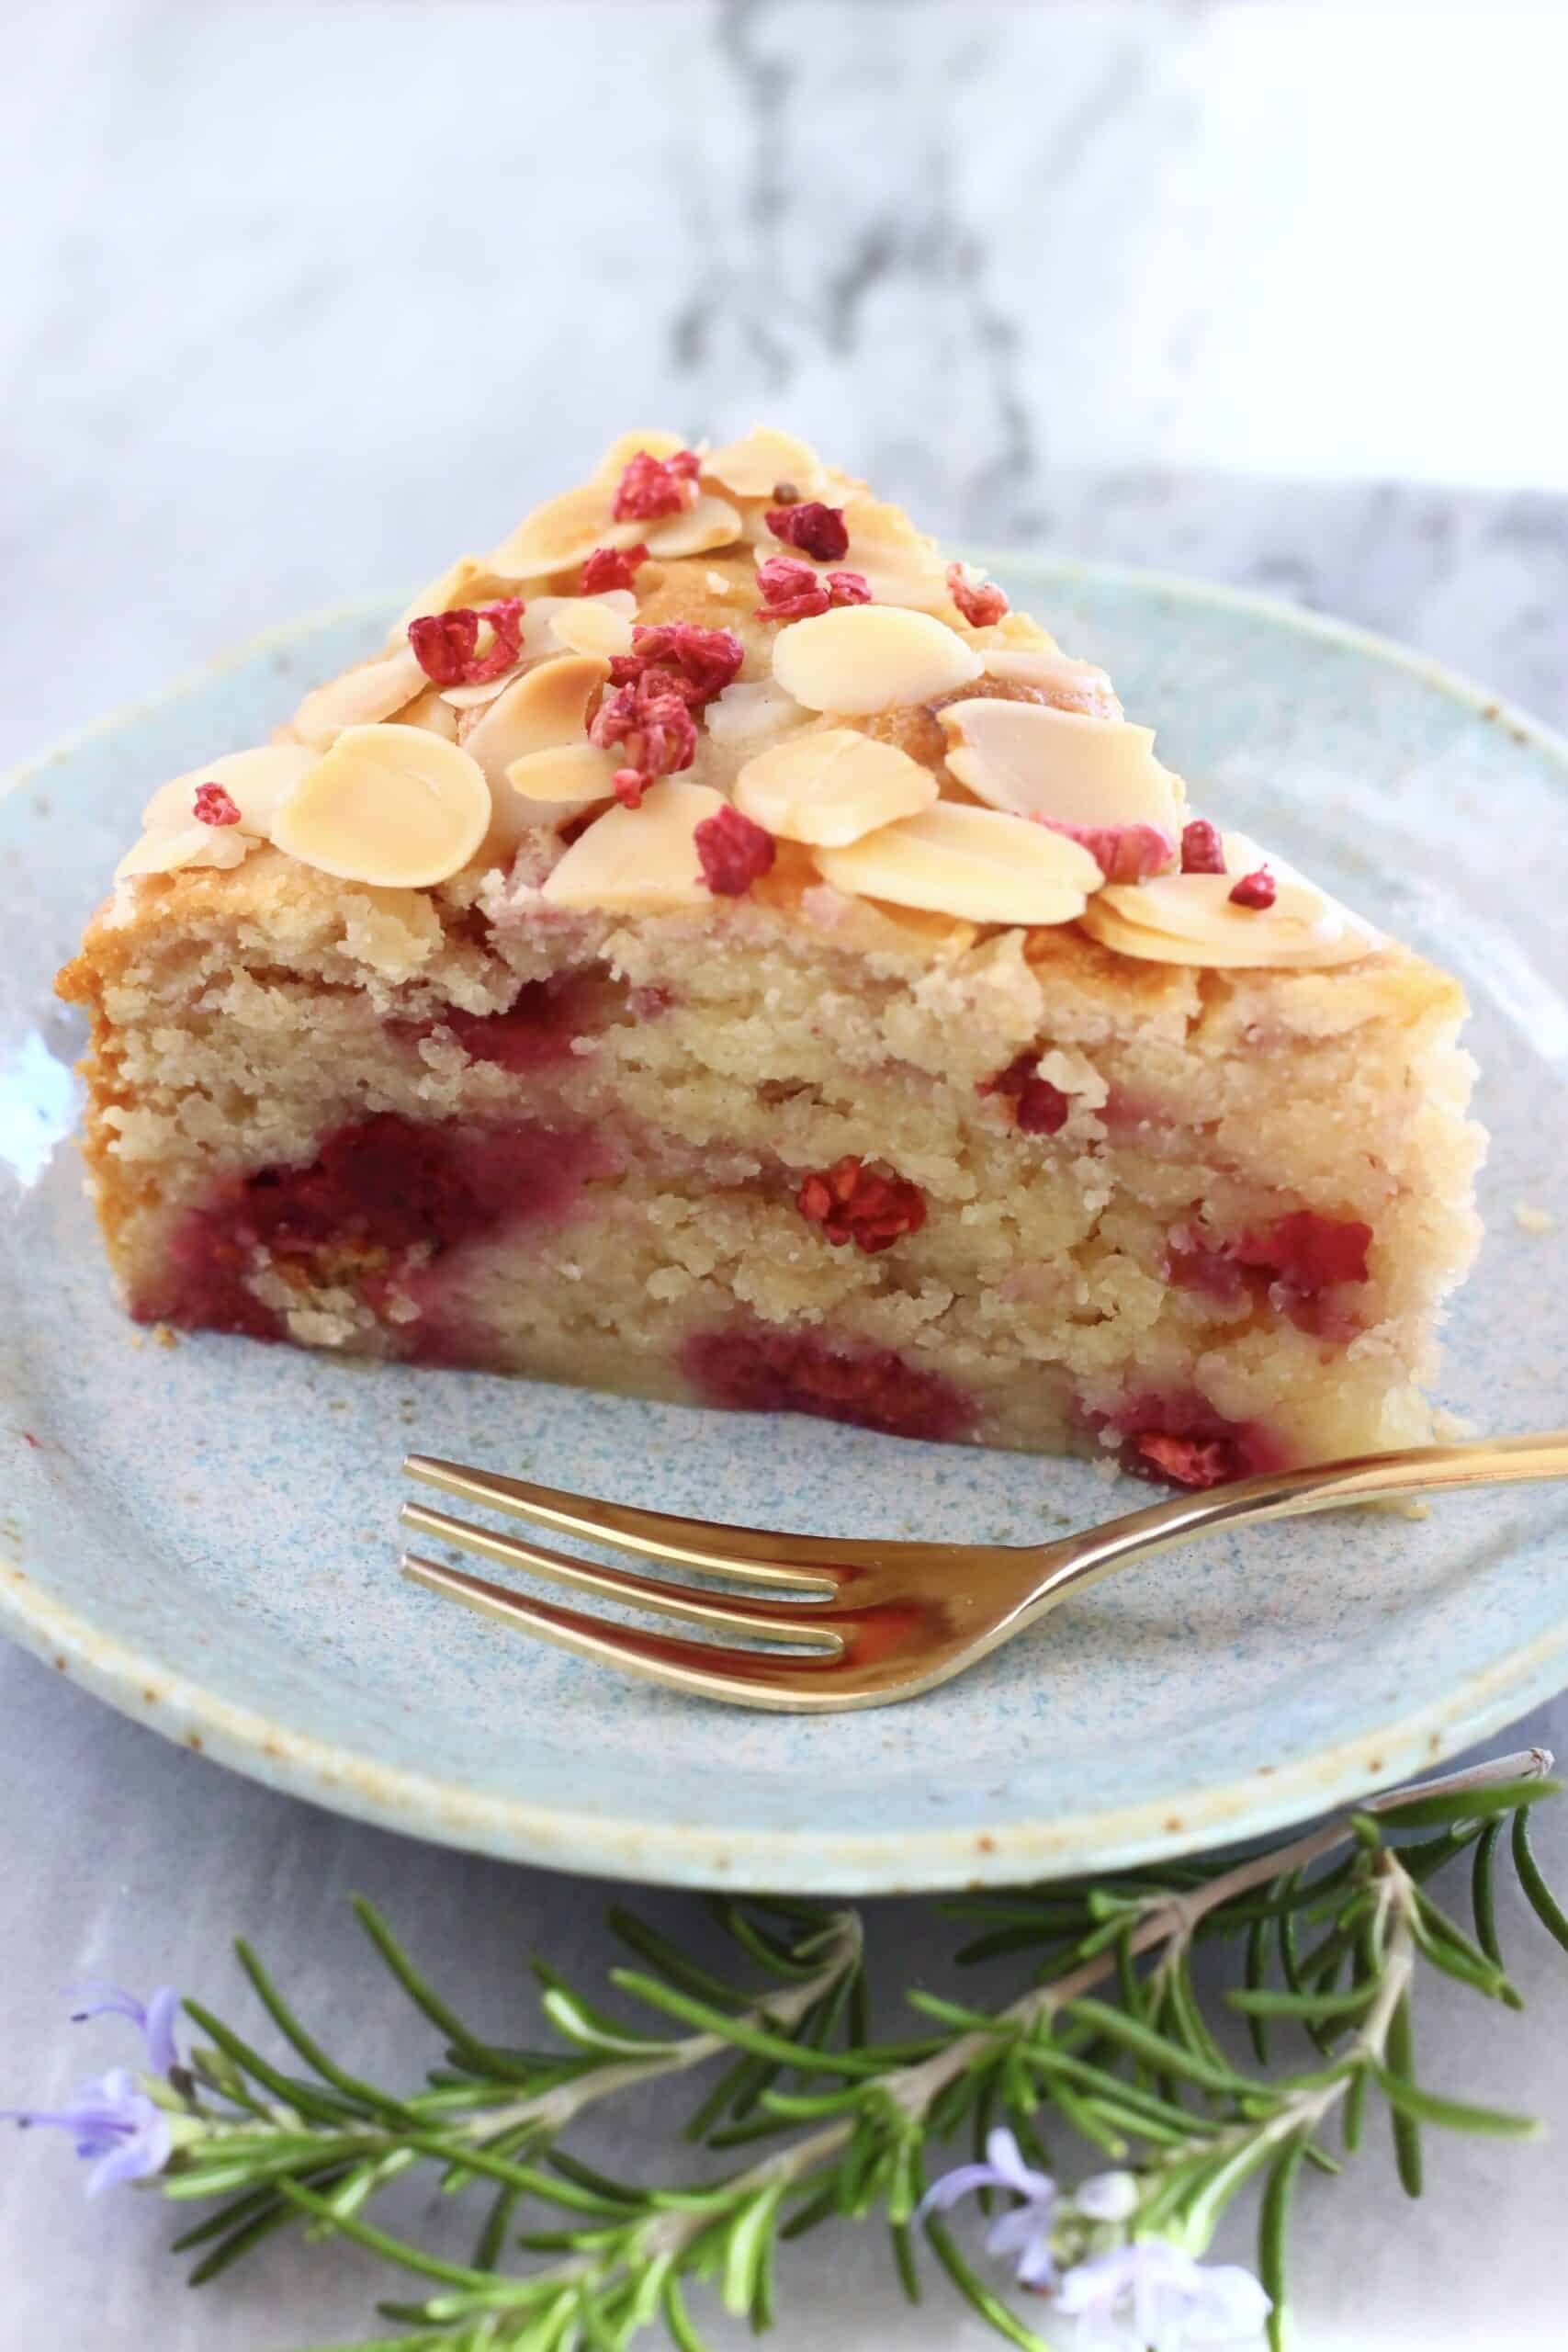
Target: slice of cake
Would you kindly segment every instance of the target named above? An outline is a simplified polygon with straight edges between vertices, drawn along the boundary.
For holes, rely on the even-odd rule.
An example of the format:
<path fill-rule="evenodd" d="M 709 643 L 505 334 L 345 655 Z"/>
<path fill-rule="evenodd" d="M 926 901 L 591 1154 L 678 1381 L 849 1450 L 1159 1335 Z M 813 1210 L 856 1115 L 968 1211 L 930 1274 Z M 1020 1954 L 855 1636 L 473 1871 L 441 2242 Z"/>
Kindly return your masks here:
<path fill-rule="evenodd" d="M 1112 1453 L 1138 1473 L 1201 1487 L 1252 1471 L 1425 1439 L 1436 1311 L 1477 1243 L 1461 990 L 1245 836 L 1195 814 L 1108 681 L 798 439 L 764 429 L 719 450 L 634 434 L 482 559 L 464 559 L 413 602 L 376 658 L 310 692 L 272 745 L 229 752 L 159 789 L 61 991 L 93 1011 L 87 1159 L 112 1266 L 134 1317 L 431 1365 L 478 1366 L 707 1405 L 804 1411 L 914 1437 Z"/>

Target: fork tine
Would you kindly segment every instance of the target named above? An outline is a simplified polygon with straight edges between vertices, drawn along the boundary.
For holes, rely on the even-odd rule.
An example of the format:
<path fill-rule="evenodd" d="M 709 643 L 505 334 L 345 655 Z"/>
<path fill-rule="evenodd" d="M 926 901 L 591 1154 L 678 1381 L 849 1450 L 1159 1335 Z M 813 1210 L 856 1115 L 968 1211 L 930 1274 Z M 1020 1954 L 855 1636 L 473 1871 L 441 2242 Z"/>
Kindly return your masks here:
<path fill-rule="evenodd" d="M 404 1462 L 405 1474 L 477 1506 L 523 1516 L 565 1533 L 609 1543 L 683 1566 L 768 1583 L 785 1583 L 801 1590 L 832 1591 L 852 1569 L 886 1566 L 890 1555 L 922 1547 L 769 1532 L 596 1500 L 421 1454 L 409 1454 Z"/>
<path fill-rule="evenodd" d="M 531 1599 L 464 1571 L 405 1554 L 400 1566 L 412 1581 L 537 1635 L 581 1657 L 615 1667 L 685 1692 L 761 1708 L 806 1709 L 837 1703 L 822 1681 L 839 1667 L 838 1656 L 821 1651 L 780 1652 L 726 1647 L 645 1629 L 624 1626 Z"/>
<path fill-rule="evenodd" d="M 820 1611 L 822 1604 L 807 1601 L 803 1608 L 764 1600 L 748 1601 L 637 1576 L 597 1563 L 558 1553 L 522 1539 L 494 1533 L 418 1502 L 404 1502 L 400 1514 L 401 1523 L 422 1534 L 493 1560 L 634 1607 L 731 1631 L 838 1651 L 841 1641 L 824 1622 L 810 1623 L 811 1611 Z"/>

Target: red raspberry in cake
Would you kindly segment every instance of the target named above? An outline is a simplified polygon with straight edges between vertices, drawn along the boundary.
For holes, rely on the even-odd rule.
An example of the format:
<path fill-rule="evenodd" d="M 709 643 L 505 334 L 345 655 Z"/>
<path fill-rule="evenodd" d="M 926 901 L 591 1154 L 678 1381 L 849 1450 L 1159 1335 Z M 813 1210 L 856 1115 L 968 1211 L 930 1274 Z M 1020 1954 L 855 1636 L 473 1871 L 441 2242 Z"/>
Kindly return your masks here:
<path fill-rule="evenodd" d="M 646 451 L 638 451 L 627 463 L 618 482 L 612 511 L 614 521 L 653 519 L 680 513 L 696 503 L 700 460 L 695 453 L 686 448 L 661 461 Z"/>
<path fill-rule="evenodd" d="M 739 639 L 727 628 L 711 629 L 690 624 L 633 627 L 633 651 L 610 658 L 610 677 L 613 687 L 629 686 L 656 673 L 662 678 L 664 691 L 679 696 L 694 709 L 700 708 L 734 681 L 745 657 Z"/>
<path fill-rule="evenodd" d="M 1009 598 L 998 585 L 989 582 L 971 583 L 962 563 L 954 562 L 948 567 L 946 577 L 949 592 L 966 622 L 976 628 L 996 625 L 1010 610 Z"/>
<path fill-rule="evenodd" d="M 585 595 L 596 595 L 617 590 L 634 591 L 637 569 L 649 560 L 649 549 L 640 543 L 626 550 L 606 547 L 596 548 L 583 562 L 579 591 Z"/>
<path fill-rule="evenodd" d="M 1273 906 L 1277 896 L 1277 881 L 1266 865 L 1241 877 L 1228 895 L 1231 902 L 1246 909 L 1262 911 Z"/>
<path fill-rule="evenodd" d="M 419 616 L 409 624 L 408 639 L 423 671 L 440 687 L 486 683 L 503 674 L 518 659 L 525 606 L 521 598 L 509 598 L 477 608 L 459 607 L 441 614 Z M 483 657 L 476 653 L 481 621 L 491 624 L 492 645 Z"/>
<path fill-rule="evenodd" d="M 1071 1109 L 1070 1099 L 1064 1091 L 1037 1074 L 1037 1056 L 1026 1051 L 995 1076 L 980 1084 L 979 1092 L 998 1094 L 1014 1102 L 1016 1125 L 1021 1131 L 1037 1134 L 1055 1134 L 1065 1124 Z"/>
<path fill-rule="evenodd" d="M 781 620 L 814 616 L 833 607 L 872 602 L 869 584 L 861 573 L 837 570 L 820 573 L 806 563 L 787 557 L 771 557 L 758 566 L 757 583 L 764 601 L 756 610 L 756 617 Z"/>
<path fill-rule="evenodd" d="M 1235 1246 L 1235 1255 L 1240 1264 L 1262 1269 L 1304 1297 L 1341 1283 L 1363 1283 L 1370 1277 L 1367 1258 L 1373 1227 L 1359 1220 L 1332 1218 L 1315 1211 L 1301 1210 L 1277 1219 L 1263 1232 L 1248 1230 Z"/>
<path fill-rule="evenodd" d="M 739 897 L 773 867 L 776 855 L 776 843 L 767 831 L 729 803 L 694 826 L 693 836 L 704 876 L 710 890 L 720 896 Z"/>
<path fill-rule="evenodd" d="M 1225 870 L 1224 845 L 1219 831 L 1210 820 L 1193 820 L 1184 826 L 1181 838 L 1181 869 L 1182 873 L 1223 874 Z"/>
<path fill-rule="evenodd" d="M 915 1368 L 894 1351 L 835 1345 L 818 1333 L 739 1326 L 697 1335 L 683 1350 L 682 1367 L 699 1395 L 713 1404 L 750 1411 L 795 1411 L 899 1436 L 934 1440 L 957 1440 L 968 1433 L 975 1417 L 973 1406 L 955 1385 L 933 1373 Z"/>
<path fill-rule="evenodd" d="M 193 813 L 199 821 L 213 826 L 229 826 L 240 822 L 241 812 L 236 803 L 224 786 L 215 781 L 207 781 L 197 786 L 193 797 Z"/>
<path fill-rule="evenodd" d="M 880 1176 L 852 1156 L 842 1159 L 828 1170 L 808 1175 L 796 1196 L 796 1206 L 808 1220 L 820 1225 L 828 1241 L 837 1247 L 850 1241 L 867 1254 L 880 1253 L 903 1236 L 919 1230 L 926 1221 L 925 1203 L 919 1189 L 904 1178 Z"/>
<path fill-rule="evenodd" d="M 849 537 L 842 509 L 812 501 L 767 510 L 766 524 L 773 536 L 819 561 L 831 562 L 842 558 L 848 552 Z"/>

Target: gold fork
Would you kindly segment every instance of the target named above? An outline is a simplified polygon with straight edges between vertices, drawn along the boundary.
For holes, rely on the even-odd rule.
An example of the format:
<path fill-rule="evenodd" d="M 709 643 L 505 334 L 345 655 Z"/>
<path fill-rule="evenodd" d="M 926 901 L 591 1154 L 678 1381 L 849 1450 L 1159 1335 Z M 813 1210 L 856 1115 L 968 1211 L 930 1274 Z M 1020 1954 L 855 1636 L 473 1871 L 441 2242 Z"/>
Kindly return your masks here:
<path fill-rule="evenodd" d="M 1207 1532 L 1422 1491 L 1568 1476 L 1568 1430 L 1421 1448 L 1258 1476 L 1201 1494 L 1184 1494 L 1058 1541 L 1025 1546 L 841 1540 L 735 1527 L 583 1498 L 414 1453 L 404 1461 L 406 1474 L 467 1501 L 710 1577 L 790 1589 L 789 1600 L 747 1596 L 637 1575 L 479 1528 L 417 1501 L 403 1504 L 403 1525 L 491 1560 L 641 1610 L 682 1620 L 742 1641 L 708 1642 L 637 1628 L 525 1597 L 510 1588 L 409 1553 L 400 1565 L 411 1579 L 587 1657 L 705 1698 L 753 1708 L 821 1713 L 885 1704 L 932 1689 L 1109 1573 Z"/>

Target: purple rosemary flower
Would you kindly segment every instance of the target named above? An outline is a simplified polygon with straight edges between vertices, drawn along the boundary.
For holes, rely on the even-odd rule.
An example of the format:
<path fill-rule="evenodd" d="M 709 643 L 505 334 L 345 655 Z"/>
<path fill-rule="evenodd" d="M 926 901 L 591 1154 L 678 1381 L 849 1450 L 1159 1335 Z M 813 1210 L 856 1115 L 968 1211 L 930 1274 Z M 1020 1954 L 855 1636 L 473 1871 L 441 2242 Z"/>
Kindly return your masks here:
<path fill-rule="evenodd" d="M 172 2148 L 170 2119 L 124 2069 L 117 2069 L 85 2086 L 71 2104 L 61 2110 L 0 2109 L 0 2120 L 13 2120 L 25 2128 L 42 2126 L 60 2128 L 74 2134 L 78 2157 L 96 2161 L 86 2188 L 90 2197 L 108 2186 L 149 2177 L 162 2170 Z"/>
<path fill-rule="evenodd" d="M 75 2023 L 104 2014 L 122 2015 L 131 2020 L 143 2034 L 149 2064 L 154 2072 L 167 2076 L 181 2063 L 173 2033 L 181 1998 L 172 1986 L 158 1987 L 144 2005 L 125 1989 L 107 1984 L 87 1983 L 68 1988 L 69 1996 L 81 2005 L 71 2013 Z"/>
<path fill-rule="evenodd" d="M 1058 2194 L 1054 2178 L 1025 2165 L 1012 2132 L 998 2127 L 987 2135 L 986 2161 L 960 2165 L 941 2177 L 928 2190 L 915 2216 L 917 2222 L 931 2211 L 947 2211 L 964 2194 L 983 2189 L 1002 2188 L 1022 2200 L 990 2223 L 984 2243 L 988 2255 L 1012 2258 L 1016 2277 L 1021 2284 L 1040 2290 L 1048 2288 L 1056 2278 L 1051 2236 Z"/>
<path fill-rule="evenodd" d="M 1201 2266 L 1166 2239 L 1151 2238 L 1126 2245 L 1077 2265 L 1064 2275 L 1055 2292 L 1055 2310 L 1078 2321 L 1077 2352 L 1186 2352 L 1186 2347 L 1230 2344 L 1257 2335 L 1270 2308 L 1270 2300 L 1253 2275 L 1236 2266 Z"/>

